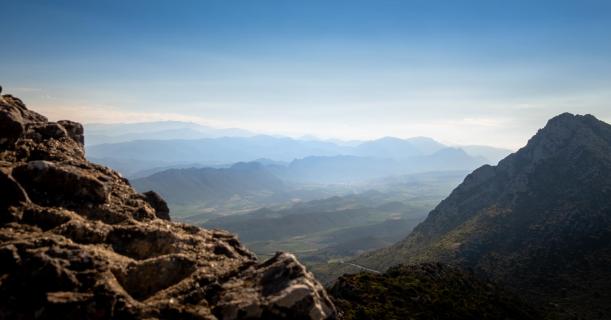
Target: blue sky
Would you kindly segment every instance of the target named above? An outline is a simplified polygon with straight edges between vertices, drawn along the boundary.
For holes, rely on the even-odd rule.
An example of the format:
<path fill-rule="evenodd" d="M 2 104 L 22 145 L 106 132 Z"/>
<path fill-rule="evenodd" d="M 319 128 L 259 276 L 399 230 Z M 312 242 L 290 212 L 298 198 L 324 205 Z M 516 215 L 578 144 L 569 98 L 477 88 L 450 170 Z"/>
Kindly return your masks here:
<path fill-rule="evenodd" d="M 562 112 L 589 113 L 611 122 L 611 1 L 357 1 L 268 1 L 264 0 L 174 1 L 2 1 L 0 80 L 6 91 L 22 97 L 33 109 L 49 115 L 51 119 L 68 118 L 84 122 L 125 122 L 163 120 L 185 120 L 222 127 L 239 127 L 261 132 L 298 136 L 308 134 L 326 138 L 367 139 L 391 135 L 400 137 L 429 136 L 448 143 L 494 145 L 515 148 L 521 146 L 549 118 Z"/>

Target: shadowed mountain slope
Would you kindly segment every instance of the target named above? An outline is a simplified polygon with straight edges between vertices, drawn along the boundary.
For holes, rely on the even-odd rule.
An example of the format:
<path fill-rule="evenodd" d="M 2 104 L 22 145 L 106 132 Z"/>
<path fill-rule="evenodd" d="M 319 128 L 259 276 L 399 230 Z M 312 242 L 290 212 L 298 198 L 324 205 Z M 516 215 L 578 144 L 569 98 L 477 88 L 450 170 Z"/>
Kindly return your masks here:
<path fill-rule="evenodd" d="M 384 269 L 398 263 L 416 263 L 434 261 L 448 262 L 470 268 L 557 310 L 559 314 L 570 317 L 575 315 L 590 319 L 607 318 L 611 315 L 609 289 L 611 285 L 611 126 L 589 115 L 562 114 L 552 119 L 520 150 L 504 159 L 496 166 L 484 166 L 476 170 L 429 214 L 428 218 L 422 223 L 404 240 L 391 247 L 357 258 L 358 263 L 373 268 Z"/>
<path fill-rule="evenodd" d="M 464 272 L 456 268 L 439 264 L 422 264 L 408 266 L 404 265 L 393 267 L 383 274 L 363 273 L 342 276 L 329 291 L 343 319 L 350 320 L 381 319 L 408 319 L 423 320 L 435 319 L 530 320 L 541 319 L 539 312 L 516 297 L 489 282 L 480 280 L 472 274 Z"/>

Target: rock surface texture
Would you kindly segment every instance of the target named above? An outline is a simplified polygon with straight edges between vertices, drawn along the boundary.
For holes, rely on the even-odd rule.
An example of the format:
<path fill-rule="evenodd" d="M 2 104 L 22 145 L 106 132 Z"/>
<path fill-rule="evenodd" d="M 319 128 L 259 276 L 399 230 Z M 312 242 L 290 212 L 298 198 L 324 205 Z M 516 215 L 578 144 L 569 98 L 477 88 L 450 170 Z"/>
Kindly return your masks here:
<path fill-rule="evenodd" d="M 293 255 L 280 253 L 266 262 L 260 262 L 233 235 L 223 231 L 209 230 L 170 221 L 168 208 L 163 199 L 153 192 L 138 194 L 124 178 L 109 168 L 88 162 L 83 150 L 84 135 L 82 125 L 69 121 L 49 122 L 45 117 L 27 109 L 20 99 L 5 94 L 0 100 L 0 319 L 131 319 L 135 318 L 208 319 L 243 319 L 254 318 L 277 319 L 335 319 L 335 309 L 324 289 Z"/>

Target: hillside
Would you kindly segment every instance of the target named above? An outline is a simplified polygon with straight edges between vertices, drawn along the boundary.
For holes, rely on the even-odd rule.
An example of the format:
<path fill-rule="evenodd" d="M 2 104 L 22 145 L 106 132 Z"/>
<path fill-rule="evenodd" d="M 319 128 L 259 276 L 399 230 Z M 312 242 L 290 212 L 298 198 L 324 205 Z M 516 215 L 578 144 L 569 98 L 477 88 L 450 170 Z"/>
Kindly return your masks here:
<path fill-rule="evenodd" d="M 245 214 L 224 216 L 208 220 L 202 225 L 208 228 L 219 228 L 234 233 L 259 255 L 268 256 L 274 252 L 288 250 L 296 254 L 304 261 L 315 263 L 343 257 L 351 257 L 368 250 L 377 249 L 390 245 L 399 240 L 414 227 L 423 220 L 426 208 L 413 207 L 400 202 L 380 201 L 375 197 L 386 198 L 382 194 L 378 195 L 373 192 L 299 203 L 283 209 L 264 208 Z"/>
<path fill-rule="evenodd" d="M 329 290 L 342 318 L 348 320 L 383 319 L 407 319 L 422 320 L 435 319 L 530 320 L 541 319 L 539 312 L 515 296 L 486 281 L 480 280 L 473 275 L 449 266 L 438 264 L 402 265 L 391 268 L 383 274 L 363 273 L 342 276 Z"/>
<path fill-rule="evenodd" d="M 465 178 L 466 172 L 442 172 L 396 177 L 366 184 L 363 188 L 375 188 L 349 194 L 262 208 L 243 214 L 232 214 L 219 217 L 207 217 L 203 215 L 189 216 L 185 221 L 205 226 L 224 229 L 236 234 L 258 255 L 267 256 L 276 251 L 289 251 L 295 253 L 310 267 L 320 263 L 326 264 L 328 260 L 348 259 L 364 252 L 388 246 L 400 240 L 414 227 L 425 218 L 427 213 L 442 199 L 448 195 L 453 187 Z"/>
<path fill-rule="evenodd" d="M 134 187 L 141 191 L 154 189 L 171 203 L 181 205 L 197 203 L 204 204 L 208 203 L 215 204 L 227 201 L 233 197 L 271 197 L 284 191 L 286 187 L 284 183 L 258 163 L 238 163 L 228 168 L 200 168 L 172 169 L 160 172 L 147 177 L 131 180 Z"/>
<path fill-rule="evenodd" d="M 280 164 L 273 162 L 261 160 L 255 162 L 243 163 L 237 163 L 225 168 L 179 168 L 164 170 L 142 178 L 131 179 L 132 184 L 138 191 L 156 190 L 167 200 L 177 219 L 199 223 L 214 217 L 246 213 L 264 207 L 292 204 L 291 203 L 325 198 L 341 194 L 350 193 L 352 189 L 348 186 L 329 186 L 305 185 L 288 181 L 278 178 L 274 168 Z"/>
<path fill-rule="evenodd" d="M 373 268 L 384 269 L 398 263 L 415 263 L 437 261 L 448 262 L 470 268 L 507 286 L 550 308 L 553 312 L 569 318 L 575 316 L 590 319 L 603 319 L 611 316 L 609 287 L 611 282 L 611 126 L 589 115 L 562 114 L 552 119 L 530 139 L 526 146 L 503 160 L 496 166 L 484 166 L 476 170 L 429 214 L 427 218 L 404 240 L 391 247 L 358 258 L 357 263 Z"/>

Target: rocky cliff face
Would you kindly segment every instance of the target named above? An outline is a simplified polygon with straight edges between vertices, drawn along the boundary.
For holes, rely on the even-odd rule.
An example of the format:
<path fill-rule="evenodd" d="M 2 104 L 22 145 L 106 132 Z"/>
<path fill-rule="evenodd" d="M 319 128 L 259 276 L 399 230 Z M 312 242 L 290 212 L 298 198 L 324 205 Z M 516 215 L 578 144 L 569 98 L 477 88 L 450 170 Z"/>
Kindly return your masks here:
<path fill-rule="evenodd" d="M 0 319 L 78 319 L 145 318 L 234 319 L 252 318 L 335 319 L 335 310 L 324 289 L 292 254 L 282 253 L 262 263 L 231 234 L 216 230 L 209 230 L 170 221 L 167 205 L 154 191 L 143 194 L 136 193 L 127 180 L 111 169 L 86 161 L 83 149 L 84 135 L 82 125 L 69 121 L 49 122 L 45 117 L 27 109 L 19 99 L 5 94 L 0 100 Z"/>

